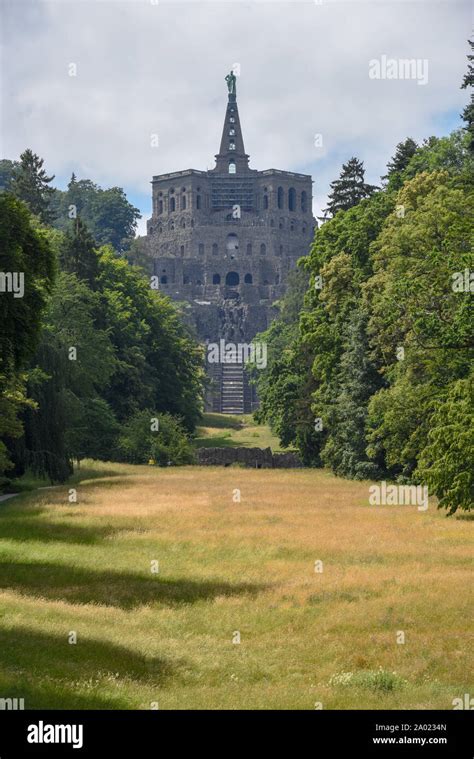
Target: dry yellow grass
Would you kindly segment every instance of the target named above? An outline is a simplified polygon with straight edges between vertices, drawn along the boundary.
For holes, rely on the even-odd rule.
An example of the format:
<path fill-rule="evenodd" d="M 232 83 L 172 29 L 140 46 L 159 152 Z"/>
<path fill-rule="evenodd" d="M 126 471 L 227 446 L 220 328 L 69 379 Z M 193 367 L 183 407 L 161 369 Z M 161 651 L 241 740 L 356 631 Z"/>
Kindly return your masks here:
<path fill-rule="evenodd" d="M 148 708 L 157 701 L 161 709 L 242 708 L 312 709 L 319 701 L 326 708 L 452 708 L 452 699 L 474 690 L 469 680 L 469 644 L 472 520 L 445 517 L 432 503 L 426 513 L 409 506 L 368 506 L 368 483 L 345 481 L 319 470 L 257 470 L 186 467 L 166 469 L 98 464 L 107 474 L 80 482 L 77 503 L 68 503 L 67 487 L 23 495 L 0 506 L 0 696 L 25 697 L 29 708 Z M 77 632 L 77 645 L 68 644 L 69 632 Z M 153 560 L 159 561 L 159 574 L 150 571 Z M 333 677 L 345 673 L 346 686 Z M 315 572 L 315 561 L 321 561 L 323 572 Z M 396 642 L 402 631 L 406 643 Z"/>

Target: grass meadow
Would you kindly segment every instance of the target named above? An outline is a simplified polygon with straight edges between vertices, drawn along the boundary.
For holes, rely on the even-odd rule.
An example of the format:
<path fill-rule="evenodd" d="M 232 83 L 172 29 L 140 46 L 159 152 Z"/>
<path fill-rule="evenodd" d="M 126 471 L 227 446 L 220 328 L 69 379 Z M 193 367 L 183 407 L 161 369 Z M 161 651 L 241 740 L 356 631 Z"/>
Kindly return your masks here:
<path fill-rule="evenodd" d="M 282 448 L 278 437 L 273 434 L 267 425 L 258 425 L 253 419 L 251 414 L 237 416 L 225 415 L 214 413 L 204 413 L 201 426 L 197 427 L 194 442 L 195 447 L 255 447 L 264 448 L 271 447 L 273 452 L 279 452 L 286 449 Z"/>
<path fill-rule="evenodd" d="M 68 502 L 69 485 L 23 493 L 0 505 L 0 697 L 24 697 L 26 708 L 171 709 L 310 709 L 321 706 L 325 709 L 452 709 L 452 699 L 474 692 L 469 676 L 470 538 L 473 522 L 467 518 L 447 517 L 433 505 L 424 513 L 411 506 L 368 506 L 368 483 L 341 480 L 322 470 L 252 470 L 236 468 L 158 468 L 88 462 L 76 475 L 77 503 Z"/>

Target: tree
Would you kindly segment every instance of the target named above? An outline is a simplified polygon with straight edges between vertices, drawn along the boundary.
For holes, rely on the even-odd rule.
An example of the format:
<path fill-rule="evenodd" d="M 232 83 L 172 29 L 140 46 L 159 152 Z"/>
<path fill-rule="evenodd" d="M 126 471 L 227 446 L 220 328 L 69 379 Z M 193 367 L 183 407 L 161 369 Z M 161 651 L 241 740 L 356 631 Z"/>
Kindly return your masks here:
<path fill-rule="evenodd" d="M 325 210 L 325 220 L 329 214 L 332 218 L 339 210 L 347 210 L 355 206 L 363 199 L 371 196 L 378 188 L 373 185 L 365 184 L 365 170 L 362 162 L 353 156 L 347 163 L 343 164 L 342 170 L 339 178 L 330 184 L 332 191 L 329 195 L 329 201 L 328 206 Z"/>
<path fill-rule="evenodd" d="M 48 296 L 52 289 L 56 271 L 54 255 L 45 233 L 41 230 L 34 229 L 31 218 L 26 207 L 8 193 L 0 194 L 0 272 L 4 275 L 5 285 L 0 293 L 0 373 L 11 374 L 24 368 L 29 357 L 37 346 L 41 325 L 41 315 L 46 305 Z"/>
<path fill-rule="evenodd" d="M 25 434 L 24 452 L 25 464 L 41 475 L 46 475 L 53 481 L 63 482 L 72 472 L 72 459 L 87 456 L 110 457 L 118 430 L 114 416 L 108 405 L 100 396 L 115 367 L 114 351 L 106 331 L 96 328 L 95 319 L 99 296 L 91 291 L 84 281 L 79 281 L 75 274 L 61 272 L 44 317 L 44 325 L 40 343 L 33 360 L 28 388 L 30 397 L 35 401 L 35 408 L 24 412 Z"/>
<path fill-rule="evenodd" d="M 308 285 L 308 275 L 302 266 L 289 273 L 287 290 L 283 298 L 275 304 L 278 314 L 266 331 L 256 335 L 255 341 L 267 344 L 267 366 L 262 370 L 251 364 L 247 369 L 252 382 L 256 386 L 259 399 L 259 407 L 254 416 L 257 422 L 269 424 L 273 432 L 279 436 L 281 444 L 285 447 L 296 444 L 297 437 L 302 421 L 295 405 L 301 394 L 301 386 L 303 379 L 301 368 L 301 352 L 298 344 L 299 336 L 298 319 L 303 306 L 304 295 Z"/>
<path fill-rule="evenodd" d="M 25 374 L 14 375 L 10 377 L 0 374 L 0 486 L 7 481 L 5 475 L 13 469 L 15 465 L 12 459 L 11 452 L 17 441 L 23 433 L 23 427 L 20 418 L 20 413 L 32 402 L 27 399 L 25 390 L 26 378 Z M 21 468 L 18 473 L 24 473 Z"/>
<path fill-rule="evenodd" d="M 0 191 L 9 191 L 13 177 L 14 172 L 16 163 L 10 160 L 6 159 L 2 159 L 0 162 Z"/>
<path fill-rule="evenodd" d="M 200 416 L 202 403 L 203 359 L 202 349 L 193 340 L 183 322 L 181 314 L 170 300 L 157 291 L 150 288 L 150 282 L 139 267 L 130 266 L 124 258 L 118 258 L 111 246 L 104 246 L 99 251 L 99 270 L 98 285 L 102 302 L 101 323 L 106 324 L 117 357 L 117 365 L 103 396 L 109 403 L 120 422 L 124 422 L 137 411 L 151 407 L 158 412 L 166 412 L 181 418 L 185 428 L 191 433 Z"/>
<path fill-rule="evenodd" d="M 474 458 L 474 425 L 473 400 L 474 396 L 473 373 L 469 377 L 451 384 L 444 398 L 437 402 L 428 433 L 427 444 L 421 453 L 417 473 L 423 481 L 427 482 L 429 490 L 439 498 L 439 506 L 447 509 L 449 514 L 455 513 L 457 509 L 470 510 L 474 508 L 474 469 L 472 465 Z"/>
<path fill-rule="evenodd" d="M 322 461 L 329 466 L 337 475 L 358 479 L 366 479 L 379 477 L 381 471 L 377 463 L 370 461 L 366 453 L 367 439 L 365 434 L 368 416 L 368 404 L 371 397 L 380 387 L 381 381 L 370 356 L 366 326 L 368 317 L 357 307 L 351 314 L 346 330 L 345 349 L 340 361 L 337 380 L 340 390 L 328 415 L 328 433 L 327 440 L 321 455 Z"/>
<path fill-rule="evenodd" d="M 53 251 L 45 234 L 40 230 L 34 229 L 30 215 L 25 205 L 8 193 L 2 193 L 0 197 L 0 272 L 2 276 L 0 295 L 0 475 L 12 466 L 8 452 L 10 441 L 18 438 L 22 433 L 22 426 L 18 415 L 29 403 L 26 394 L 26 375 L 24 371 L 39 341 L 41 326 L 41 316 L 47 304 L 48 295 L 52 289 L 56 271 Z"/>
<path fill-rule="evenodd" d="M 394 472 L 409 478 L 417 478 L 417 464 L 427 443 L 436 402 L 444 397 L 449 384 L 464 378 L 469 371 L 472 336 L 470 290 L 464 286 L 464 275 L 472 255 L 470 251 L 471 219 L 474 212 L 474 193 L 446 171 L 421 173 L 405 184 L 398 194 L 397 203 L 405 209 L 403 217 L 393 214 L 389 217 L 374 247 L 374 274 L 364 287 L 370 313 L 369 330 L 373 357 L 388 384 L 372 397 L 369 408 L 369 441 L 371 454 L 379 457 L 383 451 L 388 465 Z M 463 287 L 455 287 L 457 279 L 462 279 Z"/>
<path fill-rule="evenodd" d="M 127 249 L 136 232 L 137 221 L 140 216 L 139 210 L 129 203 L 122 188 L 114 187 L 104 190 L 88 179 L 80 180 L 73 174 L 65 192 L 57 190 L 53 201 L 56 217 L 55 226 L 65 232 L 69 228 L 71 215 L 80 216 L 82 220 L 87 226 L 97 246 L 108 244 L 112 245 L 116 251 L 121 252 Z"/>
<path fill-rule="evenodd" d="M 119 441 L 119 449 L 122 459 L 128 463 L 141 464 L 152 462 L 162 466 L 188 464 L 193 462 L 193 452 L 188 438 L 179 420 L 168 414 L 157 413 L 149 410 L 142 410 L 134 415 L 124 426 Z"/>
<path fill-rule="evenodd" d="M 468 136 L 462 129 L 453 132 L 448 136 L 439 138 L 432 136 L 424 140 L 421 146 L 416 150 L 402 174 L 403 184 L 423 172 L 431 173 L 438 170 L 448 171 L 452 175 L 463 175 L 472 182 L 472 166 L 469 165 Z M 392 189 L 399 189 L 397 186 Z"/>
<path fill-rule="evenodd" d="M 43 166 L 44 160 L 27 148 L 20 156 L 20 161 L 14 168 L 10 189 L 15 196 L 27 204 L 33 214 L 37 215 L 45 223 L 51 221 L 52 214 L 49 208 L 51 198 L 56 191 L 48 184 L 54 179 L 54 175 L 48 177 Z"/>
<path fill-rule="evenodd" d="M 466 128 L 469 136 L 468 146 L 471 153 L 474 153 L 474 92 L 471 92 L 470 101 L 463 111 L 462 116 L 463 119 L 466 124 Z M 464 76 L 461 88 L 466 89 L 474 87 L 474 40 L 468 40 L 468 43 L 473 53 L 467 55 L 468 61 L 468 71 Z"/>
<path fill-rule="evenodd" d="M 60 261 L 62 266 L 66 271 L 75 273 L 79 279 L 86 281 L 92 289 L 96 289 L 96 281 L 98 274 L 98 257 L 95 247 L 95 243 L 86 226 L 79 216 L 72 223 L 65 235 L 60 255 Z"/>
<path fill-rule="evenodd" d="M 137 219 L 141 217 L 139 210 L 129 203 L 122 188 L 114 187 L 105 190 L 100 190 L 96 195 L 91 212 L 91 222 L 94 236 L 98 245 L 111 244 L 119 253 L 125 249 L 130 238 L 134 238 L 137 225 Z"/>
<path fill-rule="evenodd" d="M 120 431 L 120 427 L 110 406 L 103 398 L 93 394 L 86 398 L 70 396 L 69 401 L 68 423 L 66 429 L 66 446 L 69 453 L 74 459 L 89 458 L 104 460 L 117 460 L 117 442 Z"/>
<path fill-rule="evenodd" d="M 387 173 L 381 180 L 388 180 L 389 184 L 392 189 L 399 189 L 403 183 L 402 173 L 407 167 L 412 157 L 415 153 L 418 147 L 417 143 L 410 137 L 403 142 L 398 143 L 395 154 L 387 165 Z"/>
<path fill-rule="evenodd" d="M 355 397 L 356 393 L 363 393 L 363 384 L 370 378 L 369 386 L 373 387 L 375 369 L 367 357 L 361 358 L 368 346 L 364 336 L 365 327 L 352 325 L 352 333 L 348 331 L 355 313 L 367 310 L 362 308 L 362 284 L 372 272 L 372 248 L 395 203 L 394 192 L 378 192 L 343 214 L 338 214 L 316 231 L 315 238 L 306 266 L 311 276 L 311 285 L 305 297 L 305 309 L 300 316 L 300 333 L 312 377 L 312 385 L 306 384 L 311 393 L 310 404 L 315 434 L 300 439 L 301 455 L 308 457 L 303 448 L 309 441 L 314 452 L 317 438 L 320 459 L 326 450 L 326 461 L 339 468 L 341 464 L 334 446 L 356 446 L 356 442 L 350 443 L 343 429 L 349 406 L 359 409 L 357 430 L 358 450 L 360 464 L 368 462 L 364 452 L 366 441 L 364 408 L 368 403 L 368 398 Z M 362 379 L 357 387 L 352 381 L 353 355 L 357 355 L 363 363 Z M 350 476 L 362 476 L 361 470 L 356 471 L 356 457 L 352 456 L 350 463 Z M 349 456 L 344 459 L 344 473 L 349 474 Z"/>

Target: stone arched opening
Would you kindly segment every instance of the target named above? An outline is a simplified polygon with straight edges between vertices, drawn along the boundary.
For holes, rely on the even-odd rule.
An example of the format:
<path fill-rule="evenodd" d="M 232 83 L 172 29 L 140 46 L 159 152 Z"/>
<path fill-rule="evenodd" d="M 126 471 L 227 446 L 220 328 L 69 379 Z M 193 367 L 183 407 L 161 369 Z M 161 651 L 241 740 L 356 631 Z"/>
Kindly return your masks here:
<path fill-rule="evenodd" d="M 227 273 L 225 283 L 226 285 L 231 287 L 238 286 L 240 282 L 240 278 L 238 273 L 234 271 Z"/>

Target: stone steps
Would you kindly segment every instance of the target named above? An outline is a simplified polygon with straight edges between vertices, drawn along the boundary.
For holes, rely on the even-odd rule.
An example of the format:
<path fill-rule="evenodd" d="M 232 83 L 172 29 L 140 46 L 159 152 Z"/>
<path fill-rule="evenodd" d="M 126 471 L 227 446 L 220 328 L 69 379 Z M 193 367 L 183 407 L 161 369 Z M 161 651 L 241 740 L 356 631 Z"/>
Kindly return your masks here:
<path fill-rule="evenodd" d="M 221 405 L 222 413 L 229 414 L 244 414 L 244 389 L 243 366 L 234 364 L 224 364 L 222 368 L 221 395 Z"/>

